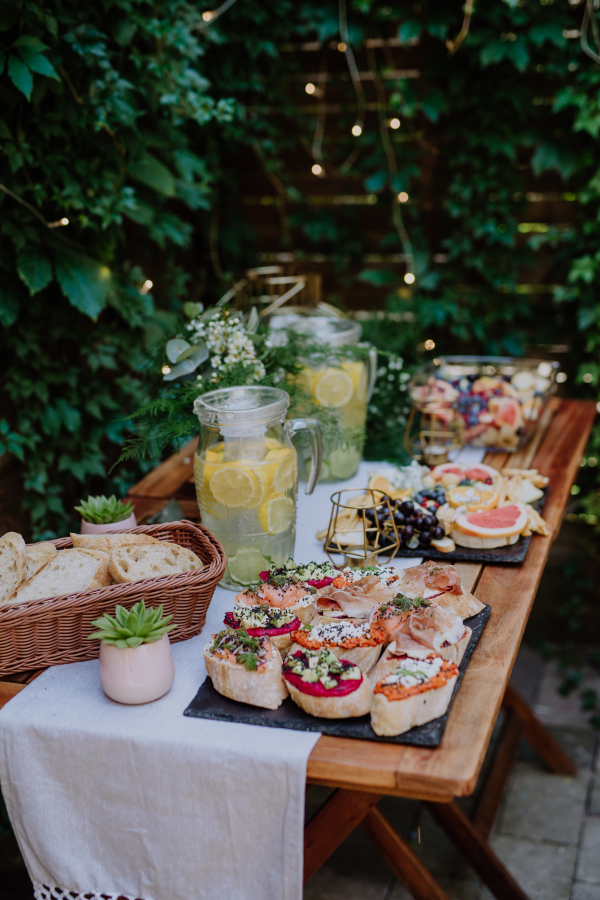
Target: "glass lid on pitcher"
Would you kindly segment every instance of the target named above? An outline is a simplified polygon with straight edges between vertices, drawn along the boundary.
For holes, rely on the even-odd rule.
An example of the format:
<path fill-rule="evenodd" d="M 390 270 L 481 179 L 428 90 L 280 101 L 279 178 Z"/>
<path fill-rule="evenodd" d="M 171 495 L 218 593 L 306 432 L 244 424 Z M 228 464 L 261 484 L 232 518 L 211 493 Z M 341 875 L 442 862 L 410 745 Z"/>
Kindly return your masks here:
<path fill-rule="evenodd" d="M 286 343 L 287 339 L 285 332 L 290 331 L 303 335 L 312 336 L 316 342 L 333 347 L 357 344 L 360 339 L 362 330 L 359 323 L 346 319 L 330 317 L 312 316 L 305 316 L 290 313 L 277 315 L 272 318 L 269 326 L 273 342 L 280 346 Z"/>
<path fill-rule="evenodd" d="M 212 391 L 197 398 L 194 403 L 194 412 L 204 425 L 233 425 L 265 423 L 272 420 L 284 420 L 289 404 L 289 397 L 286 391 L 276 388 L 257 386 L 242 386 Z"/>

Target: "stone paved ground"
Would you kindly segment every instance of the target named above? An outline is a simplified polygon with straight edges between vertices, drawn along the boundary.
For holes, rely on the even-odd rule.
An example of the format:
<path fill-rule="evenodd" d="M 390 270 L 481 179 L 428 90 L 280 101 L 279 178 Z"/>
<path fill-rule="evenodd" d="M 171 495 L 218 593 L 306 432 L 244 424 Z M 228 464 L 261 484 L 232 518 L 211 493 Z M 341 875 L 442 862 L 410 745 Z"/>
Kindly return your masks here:
<path fill-rule="evenodd" d="M 557 674 L 552 664 L 543 664 L 535 654 L 523 647 L 514 670 L 515 683 L 581 768 L 576 780 L 549 774 L 526 744 L 522 745 L 492 839 L 493 847 L 533 900 L 600 900 L 600 740 L 587 724 L 586 717 L 578 711 L 576 698 L 561 698 L 556 694 Z M 303 900 L 409 900 L 408 894 L 361 830 L 357 828 L 306 886 Z M 450 900 L 490 900 L 491 896 L 418 802 L 386 798 L 381 806 L 448 893 Z M 32 900 L 31 886 L 14 840 L 0 837 L 0 900 Z M 307 816 L 327 797 L 327 790 L 310 788 L 307 799 Z M 463 802 L 467 812 L 471 802 L 467 799 Z"/>
<path fill-rule="evenodd" d="M 556 694 L 557 674 L 552 664 L 545 664 L 532 652 L 523 648 L 512 679 L 581 769 L 577 778 L 567 778 L 550 774 L 523 741 L 490 843 L 532 900 L 600 900 L 600 740 L 578 708 L 577 698 L 561 698 Z M 304 900 L 409 900 L 410 896 L 360 829 L 356 829 L 304 888 Z M 452 900 L 491 900 L 492 895 L 480 882 L 449 840 L 418 802 L 387 798 L 382 803 L 383 810 L 425 863 Z M 307 798 L 307 815 L 317 808 L 327 794 L 314 787 Z M 462 801 L 467 812 L 470 805 L 469 799 Z"/>

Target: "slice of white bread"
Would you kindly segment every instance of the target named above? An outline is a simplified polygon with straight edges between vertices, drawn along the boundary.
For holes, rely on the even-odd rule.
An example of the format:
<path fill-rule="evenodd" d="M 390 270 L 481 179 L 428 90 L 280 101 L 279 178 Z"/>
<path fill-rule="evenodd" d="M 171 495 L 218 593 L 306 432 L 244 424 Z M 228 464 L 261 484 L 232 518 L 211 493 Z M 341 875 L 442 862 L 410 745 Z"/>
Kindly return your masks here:
<path fill-rule="evenodd" d="M 286 680 L 287 686 L 293 701 L 305 711 L 315 716 L 333 719 L 362 716 L 368 713 L 371 707 L 372 697 L 371 689 L 367 678 L 363 676 L 360 686 L 352 693 L 341 696 L 315 696 L 303 692 Z"/>
<path fill-rule="evenodd" d="M 376 734 L 382 736 L 395 736 L 404 733 L 417 725 L 421 725 L 440 717 L 447 711 L 458 675 L 454 675 L 442 687 L 429 689 L 399 700 L 389 700 L 384 693 L 374 693 L 371 708 L 371 725 Z"/>
<path fill-rule="evenodd" d="M 27 581 L 40 571 L 47 563 L 57 555 L 56 546 L 50 542 L 40 542 L 26 548 L 26 570 L 23 582 Z"/>
<path fill-rule="evenodd" d="M 151 545 L 134 545 L 119 547 L 112 550 L 110 556 L 110 571 L 115 583 L 127 583 L 185 573 L 203 568 L 203 562 L 191 551 L 174 543 L 166 542 L 159 542 Z"/>
<path fill-rule="evenodd" d="M 81 549 L 66 549 L 61 551 L 36 574 L 28 581 L 20 586 L 8 600 L 12 603 L 18 603 L 99 589 L 111 583 L 109 568 L 109 555 L 101 552 Z"/>
<path fill-rule="evenodd" d="M 155 538 L 146 534 L 114 534 L 116 533 L 86 535 L 70 533 L 70 537 L 74 548 L 89 549 L 110 553 L 113 549 L 123 546 L 142 544 L 155 544 L 160 542 Z"/>
<path fill-rule="evenodd" d="M 213 643 L 205 644 L 203 653 L 207 671 L 215 689 L 224 696 L 237 701 L 269 709 L 277 709 L 288 695 L 288 690 L 282 676 L 282 660 L 278 650 L 273 647 L 273 657 L 266 663 L 255 670 L 249 670 L 242 664 L 215 657 L 209 651 Z"/>
<path fill-rule="evenodd" d="M 484 609 L 484 605 L 470 593 L 464 591 L 461 595 L 454 594 L 449 591 L 435 597 L 435 603 L 441 607 L 451 609 L 463 618 L 463 620 L 476 615 Z"/>
<path fill-rule="evenodd" d="M 26 546 L 23 537 L 15 532 L 7 532 L 0 540 L 0 604 L 6 603 L 25 577 L 26 565 Z"/>

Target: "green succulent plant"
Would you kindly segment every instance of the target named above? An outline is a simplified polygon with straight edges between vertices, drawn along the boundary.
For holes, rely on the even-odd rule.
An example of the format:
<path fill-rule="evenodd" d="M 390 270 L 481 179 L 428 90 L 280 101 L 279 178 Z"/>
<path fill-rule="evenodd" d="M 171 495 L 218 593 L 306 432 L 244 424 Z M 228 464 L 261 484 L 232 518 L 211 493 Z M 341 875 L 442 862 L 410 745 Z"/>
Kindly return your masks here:
<path fill-rule="evenodd" d="M 114 618 L 107 613 L 91 623 L 100 630 L 91 634 L 88 639 L 100 639 L 103 643 L 113 645 L 119 649 L 134 648 L 144 643 L 156 642 L 175 627 L 175 624 L 168 624 L 173 617 L 172 614 L 162 617 L 163 607 L 162 603 L 157 609 L 152 608 L 146 609 L 143 598 L 129 611 L 120 605 L 116 605 Z"/>
<path fill-rule="evenodd" d="M 94 524 L 108 524 L 122 521 L 130 516 L 134 512 L 134 508 L 131 502 L 123 503 L 115 497 L 115 494 L 110 497 L 102 496 L 93 497 L 89 495 L 87 500 L 82 501 L 80 506 L 74 508 L 88 522 Z"/>

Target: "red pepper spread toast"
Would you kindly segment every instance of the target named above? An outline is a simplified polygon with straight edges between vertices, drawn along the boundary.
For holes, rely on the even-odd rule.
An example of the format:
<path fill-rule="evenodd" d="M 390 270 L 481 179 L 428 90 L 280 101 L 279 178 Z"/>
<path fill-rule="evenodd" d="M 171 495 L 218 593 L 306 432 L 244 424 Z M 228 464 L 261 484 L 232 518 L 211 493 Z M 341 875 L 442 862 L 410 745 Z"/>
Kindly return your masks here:
<path fill-rule="evenodd" d="M 359 666 L 367 673 L 375 665 L 383 646 L 387 641 L 385 632 L 378 624 L 358 623 L 346 620 L 321 621 L 317 624 L 300 629 L 292 634 L 293 645 L 290 653 L 302 648 L 316 650 L 328 648 L 338 657 L 342 657 Z"/>

